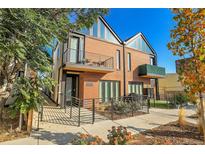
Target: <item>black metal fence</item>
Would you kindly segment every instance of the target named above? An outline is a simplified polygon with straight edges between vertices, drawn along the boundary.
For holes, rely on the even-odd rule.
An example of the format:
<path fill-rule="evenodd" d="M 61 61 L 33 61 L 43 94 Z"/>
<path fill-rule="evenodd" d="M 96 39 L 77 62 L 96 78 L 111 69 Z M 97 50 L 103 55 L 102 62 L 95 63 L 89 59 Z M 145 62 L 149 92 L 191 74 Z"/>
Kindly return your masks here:
<path fill-rule="evenodd" d="M 188 102 L 187 101 L 182 99 L 183 96 L 183 92 L 182 94 L 181 92 L 182 96 L 178 95 L 181 93 L 168 93 L 164 94 L 160 94 L 158 99 L 154 98 L 155 97 L 151 98 L 150 99 L 150 107 L 159 108 L 171 109 L 175 109 L 179 107 L 181 105 L 186 106 Z"/>
<path fill-rule="evenodd" d="M 71 101 L 67 102 L 65 105 L 65 113 L 68 113 L 70 117 L 73 121 L 76 121 L 78 126 L 79 126 L 83 123 L 92 123 L 92 124 L 97 121 L 106 120 L 110 119 L 111 120 L 115 120 L 130 117 L 144 114 L 149 113 L 150 101 L 149 97 L 138 95 L 140 96 L 134 97 L 129 96 L 107 99 L 106 100 L 107 101 L 103 101 L 104 99 L 99 98 L 87 99 L 81 99 L 73 97 L 72 97 Z"/>

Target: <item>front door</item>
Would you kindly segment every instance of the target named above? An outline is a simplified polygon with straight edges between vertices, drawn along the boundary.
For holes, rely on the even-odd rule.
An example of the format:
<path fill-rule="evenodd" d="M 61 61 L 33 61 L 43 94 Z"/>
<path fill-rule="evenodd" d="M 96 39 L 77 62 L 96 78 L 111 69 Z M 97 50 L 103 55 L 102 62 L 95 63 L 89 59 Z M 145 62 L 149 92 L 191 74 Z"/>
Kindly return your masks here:
<path fill-rule="evenodd" d="M 78 97 L 78 93 L 79 95 L 78 91 L 79 77 L 78 75 L 68 74 L 67 73 L 66 80 L 66 102 L 70 102 L 72 99 L 72 97 Z"/>

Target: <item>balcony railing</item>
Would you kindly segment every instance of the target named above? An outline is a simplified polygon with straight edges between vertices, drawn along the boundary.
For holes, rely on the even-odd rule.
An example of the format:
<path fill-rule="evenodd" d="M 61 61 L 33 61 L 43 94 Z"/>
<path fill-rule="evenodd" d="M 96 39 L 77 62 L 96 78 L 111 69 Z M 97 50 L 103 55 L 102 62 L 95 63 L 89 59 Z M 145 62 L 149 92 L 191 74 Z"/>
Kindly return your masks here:
<path fill-rule="evenodd" d="M 100 68 L 113 69 L 113 57 L 103 55 L 95 53 L 89 52 L 82 50 L 78 50 L 69 48 L 68 50 L 67 48 L 63 54 L 63 63 L 67 65 L 72 64 L 77 64 L 87 66 L 96 67 Z"/>
<path fill-rule="evenodd" d="M 154 65 L 146 64 L 142 64 L 144 65 L 140 65 L 138 68 L 138 72 L 139 76 L 150 78 L 157 78 L 164 77 L 165 75 L 165 68 L 156 66 Z"/>

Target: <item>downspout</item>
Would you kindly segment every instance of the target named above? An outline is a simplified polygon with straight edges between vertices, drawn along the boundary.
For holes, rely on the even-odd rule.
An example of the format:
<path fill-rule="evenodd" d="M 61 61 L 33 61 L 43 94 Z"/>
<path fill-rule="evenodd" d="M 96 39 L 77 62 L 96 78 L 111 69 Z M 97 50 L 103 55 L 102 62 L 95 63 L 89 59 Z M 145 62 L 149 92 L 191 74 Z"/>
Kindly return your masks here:
<path fill-rule="evenodd" d="M 158 79 L 155 79 L 155 83 L 156 93 L 156 99 L 159 100 L 160 99 L 159 96 L 159 88 Z M 157 65 L 157 54 L 155 52 L 155 60 L 154 58 L 155 62 L 156 67 Z"/>
<path fill-rule="evenodd" d="M 126 54 L 125 51 L 125 44 L 126 43 L 122 42 L 123 48 L 123 93 L 125 97 L 126 95 L 126 74 L 125 61 Z"/>

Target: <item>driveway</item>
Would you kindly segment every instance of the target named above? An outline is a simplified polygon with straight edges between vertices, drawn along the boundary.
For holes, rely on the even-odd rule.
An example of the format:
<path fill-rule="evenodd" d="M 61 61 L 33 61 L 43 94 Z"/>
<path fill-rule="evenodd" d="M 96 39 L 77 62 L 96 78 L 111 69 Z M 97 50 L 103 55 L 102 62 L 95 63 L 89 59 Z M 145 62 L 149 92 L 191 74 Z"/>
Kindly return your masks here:
<path fill-rule="evenodd" d="M 108 131 L 113 126 L 119 126 L 121 125 L 127 127 L 129 132 L 130 131 L 133 133 L 139 133 L 140 131 L 144 131 L 158 126 L 164 124 L 174 121 L 178 120 L 178 109 L 157 109 L 151 108 L 150 110 L 150 114 L 148 114 L 117 120 L 113 121 L 109 120 L 104 120 L 97 122 L 93 124 L 85 124 L 78 127 L 65 124 L 59 124 L 53 123 L 46 121 L 40 123 L 40 129 L 39 131 L 35 131 L 35 126 L 37 126 L 37 121 L 36 112 L 34 115 L 34 130 L 31 135 L 31 136 L 27 138 L 10 141 L 5 142 L 1 143 L 0 144 L 25 145 L 34 145 L 38 144 L 42 145 L 49 144 L 57 144 L 59 145 L 70 144 L 71 140 L 76 137 L 77 133 L 88 133 L 93 135 L 97 135 L 103 139 L 105 141 L 107 141 L 107 137 Z M 187 109 L 186 112 L 186 117 L 195 113 L 194 109 Z M 196 122 L 191 119 L 187 118 L 186 118 L 187 121 Z"/>

